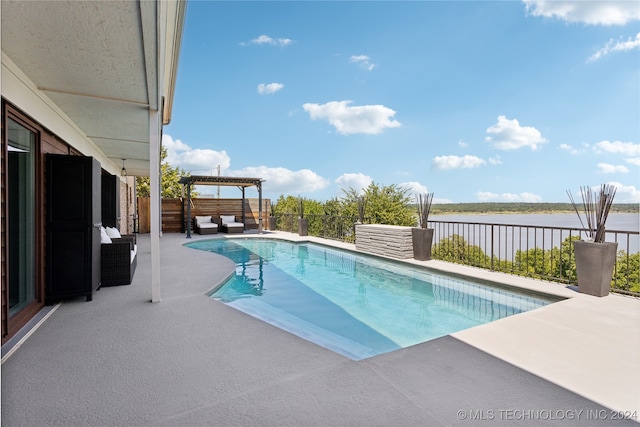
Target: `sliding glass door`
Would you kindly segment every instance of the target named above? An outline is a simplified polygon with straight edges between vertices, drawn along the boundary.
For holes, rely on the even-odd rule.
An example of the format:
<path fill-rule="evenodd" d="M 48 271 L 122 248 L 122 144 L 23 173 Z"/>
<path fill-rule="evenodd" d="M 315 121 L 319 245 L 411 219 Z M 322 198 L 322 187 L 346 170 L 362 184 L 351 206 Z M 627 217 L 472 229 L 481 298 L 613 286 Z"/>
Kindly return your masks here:
<path fill-rule="evenodd" d="M 36 133 L 11 119 L 7 119 L 8 139 L 8 161 L 7 172 L 8 176 L 7 207 L 8 243 L 8 289 L 9 317 L 13 317 L 36 299 L 35 261 L 36 250 L 35 229 L 35 183 Z"/>

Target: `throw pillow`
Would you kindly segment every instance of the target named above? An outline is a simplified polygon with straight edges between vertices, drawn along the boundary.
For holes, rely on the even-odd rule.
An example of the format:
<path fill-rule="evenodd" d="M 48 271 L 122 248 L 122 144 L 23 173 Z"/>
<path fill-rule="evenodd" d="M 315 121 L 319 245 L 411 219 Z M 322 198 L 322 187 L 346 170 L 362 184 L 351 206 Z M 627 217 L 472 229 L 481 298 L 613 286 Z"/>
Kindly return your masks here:
<path fill-rule="evenodd" d="M 101 227 L 101 243 L 105 243 L 110 244 L 113 242 L 107 233 L 106 229 L 103 227 Z"/>
<path fill-rule="evenodd" d="M 119 230 L 114 227 L 107 227 L 106 230 L 106 234 L 112 239 L 117 238 L 121 238 L 121 234 L 120 234 Z"/>

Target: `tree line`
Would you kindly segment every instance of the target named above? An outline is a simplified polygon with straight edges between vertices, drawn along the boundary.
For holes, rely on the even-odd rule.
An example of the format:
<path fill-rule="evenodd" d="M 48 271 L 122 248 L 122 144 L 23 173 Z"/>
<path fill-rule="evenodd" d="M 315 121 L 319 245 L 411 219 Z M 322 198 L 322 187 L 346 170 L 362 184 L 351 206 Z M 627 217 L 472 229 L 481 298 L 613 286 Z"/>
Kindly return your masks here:
<path fill-rule="evenodd" d="M 566 237 L 560 246 L 545 250 L 537 248 L 516 251 L 513 261 L 494 259 L 483 251 L 480 246 L 471 245 L 460 235 L 454 234 L 433 245 L 432 252 L 434 259 L 486 268 L 491 267 L 493 270 L 545 280 L 563 280 L 567 283 L 575 283 L 577 279 L 573 241 L 580 240 L 579 236 Z M 628 254 L 624 251 L 618 251 L 617 260 L 612 282 L 612 289 L 626 290 L 632 292 L 640 292 L 640 252 L 633 254 Z"/>

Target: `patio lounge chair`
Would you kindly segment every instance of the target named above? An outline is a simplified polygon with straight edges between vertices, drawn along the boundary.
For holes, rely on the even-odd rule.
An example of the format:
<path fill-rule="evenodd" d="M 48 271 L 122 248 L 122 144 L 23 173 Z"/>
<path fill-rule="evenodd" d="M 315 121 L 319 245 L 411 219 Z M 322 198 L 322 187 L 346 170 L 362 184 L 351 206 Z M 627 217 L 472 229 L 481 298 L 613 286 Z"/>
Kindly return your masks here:
<path fill-rule="evenodd" d="M 196 232 L 202 235 L 207 234 L 216 234 L 218 231 L 218 224 L 213 221 L 211 216 L 195 216 L 194 227 Z"/>
<path fill-rule="evenodd" d="M 221 224 L 221 228 L 223 232 L 232 233 L 243 233 L 244 229 L 244 223 L 240 222 L 236 222 L 234 215 L 220 215 Z"/>
<path fill-rule="evenodd" d="M 123 235 L 119 237 L 110 237 L 106 238 L 103 232 L 101 242 L 101 287 L 131 284 L 137 264 L 137 254 L 136 235 Z"/>

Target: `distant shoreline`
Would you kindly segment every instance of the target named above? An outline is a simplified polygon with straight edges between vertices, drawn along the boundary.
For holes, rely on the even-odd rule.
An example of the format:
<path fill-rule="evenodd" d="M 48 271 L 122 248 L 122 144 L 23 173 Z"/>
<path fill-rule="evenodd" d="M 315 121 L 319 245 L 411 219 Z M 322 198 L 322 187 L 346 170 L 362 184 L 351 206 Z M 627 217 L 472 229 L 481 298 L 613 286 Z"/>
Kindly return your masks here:
<path fill-rule="evenodd" d="M 573 206 L 569 203 L 487 203 L 478 202 L 474 203 L 432 204 L 430 215 L 457 214 L 528 214 L 562 214 L 575 213 Z M 609 213 L 640 213 L 640 204 L 624 203 L 622 204 L 613 204 Z"/>

